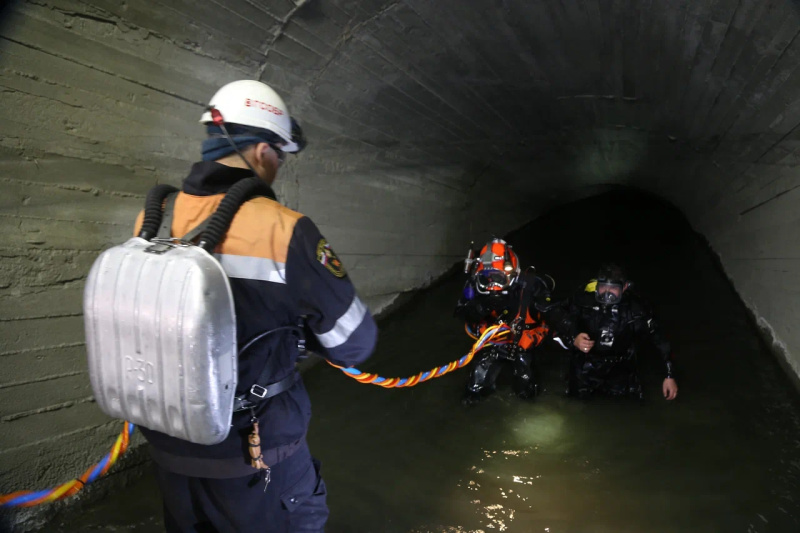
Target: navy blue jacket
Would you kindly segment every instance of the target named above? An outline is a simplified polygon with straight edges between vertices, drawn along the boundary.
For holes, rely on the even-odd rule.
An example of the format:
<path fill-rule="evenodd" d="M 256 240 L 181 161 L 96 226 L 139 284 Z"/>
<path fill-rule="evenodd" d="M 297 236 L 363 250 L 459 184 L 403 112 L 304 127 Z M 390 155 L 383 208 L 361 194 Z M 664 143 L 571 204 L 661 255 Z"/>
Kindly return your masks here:
<path fill-rule="evenodd" d="M 274 198 L 254 198 L 242 205 L 215 254 L 229 277 L 234 298 L 237 321 L 237 340 L 240 348 L 261 333 L 280 327 L 304 323 L 309 342 L 317 353 L 338 365 L 353 366 L 360 364 L 372 354 L 377 338 L 377 328 L 371 315 L 359 298 L 341 262 L 310 219 L 277 203 Z M 253 176 L 250 171 L 226 166 L 213 162 L 195 163 L 175 202 L 172 236 L 185 235 L 214 211 L 227 190 L 238 180 Z M 247 461 L 246 438 L 251 428 L 249 411 L 235 413 L 230 434 L 222 443 L 210 446 L 195 444 L 144 428 L 142 432 L 156 450 L 155 459 L 165 469 L 176 471 L 181 469 L 170 465 L 172 456 L 194 458 L 195 471 L 188 474 L 203 477 L 203 460 L 217 468 L 227 460 L 237 465 Z M 259 419 L 262 450 L 284 446 L 305 438 L 311 414 L 310 400 L 301 379 L 292 388 L 261 403 L 255 411 Z M 266 384 L 277 382 L 294 372 L 299 353 L 296 333 L 289 330 L 266 336 L 240 355 L 238 394 L 245 393 L 266 369 Z M 137 231 L 142 219 L 140 214 Z"/>

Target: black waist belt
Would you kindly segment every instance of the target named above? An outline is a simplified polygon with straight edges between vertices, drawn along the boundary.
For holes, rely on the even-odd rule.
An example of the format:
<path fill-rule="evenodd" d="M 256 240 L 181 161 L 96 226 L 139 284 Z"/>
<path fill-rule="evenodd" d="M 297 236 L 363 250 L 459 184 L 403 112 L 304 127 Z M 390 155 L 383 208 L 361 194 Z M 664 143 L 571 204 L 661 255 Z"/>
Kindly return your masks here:
<path fill-rule="evenodd" d="M 185 476 L 215 479 L 225 479 L 249 476 L 261 472 L 250 465 L 249 460 L 243 457 L 225 458 L 209 458 L 180 456 L 157 449 L 151 445 L 150 452 L 153 459 L 161 468 L 170 472 Z M 273 466 L 292 455 L 305 445 L 305 437 L 289 444 L 266 450 L 262 450 L 263 458 L 266 465 Z"/>
<path fill-rule="evenodd" d="M 263 385 L 254 384 L 247 393 L 240 396 L 234 398 L 233 412 L 238 412 L 246 410 L 256 406 L 261 402 L 267 399 L 277 395 L 291 388 L 300 377 L 299 372 L 294 371 L 287 377 L 277 382 L 267 385 Z"/>

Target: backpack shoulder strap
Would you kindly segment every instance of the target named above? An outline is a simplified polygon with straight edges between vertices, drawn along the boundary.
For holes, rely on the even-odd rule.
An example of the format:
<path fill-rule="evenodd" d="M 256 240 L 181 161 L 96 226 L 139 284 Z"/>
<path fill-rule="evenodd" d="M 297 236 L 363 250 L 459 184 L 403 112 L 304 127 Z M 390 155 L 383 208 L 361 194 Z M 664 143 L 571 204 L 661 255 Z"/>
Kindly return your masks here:
<path fill-rule="evenodd" d="M 181 238 L 182 241 L 191 242 L 198 238 L 203 232 L 207 227 L 213 215 L 214 214 L 210 215 L 199 224 L 182 237 Z"/>
<path fill-rule="evenodd" d="M 172 223 L 174 219 L 175 208 L 175 204 L 178 192 L 169 194 L 166 198 L 161 222 L 156 238 L 168 239 L 172 237 L 171 231 Z M 199 237 L 208 225 L 211 218 L 211 215 L 179 239 L 183 241 L 190 242 Z"/>
<path fill-rule="evenodd" d="M 200 238 L 199 246 L 209 251 L 213 251 L 214 247 L 222 239 L 239 207 L 249 199 L 255 196 L 266 196 L 274 199 L 274 194 L 269 186 L 262 181 L 255 178 L 249 178 L 240 181 L 233 185 L 226 194 L 213 214 L 180 239 L 186 241 L 192 241 Z M 158 228 L 156 238 L 171 239 L 171 228 L 174 217 L 175 202 L 178 192 L 174 187 L 168 186 L 171 191 L 164 189 L 163 191 L 157 186 L 154 191 L 167 196 L 158 196 L 154 192 L 152 202 L 150 198 L 151 194 L 148 194 L 148 204 L 151 208 L 160 218 L 160 225 L 157 217 L 153 217 L 155 222 L 153 226 Z M 163 212 L 159 208 L 161 204 L 164 200 Z M 149 234 L 143 230 L 141 236 Z M 148 221 L 146 209 L 145 222 Z"/>
<path fill-rule="evenodd" d="M 171 228 L 174 217 L 174 207 L 178 192 L 174 192 L 167 195 L 163 211 L 161 222 L 156 237 L 159 238 L 171 238 Z"/>

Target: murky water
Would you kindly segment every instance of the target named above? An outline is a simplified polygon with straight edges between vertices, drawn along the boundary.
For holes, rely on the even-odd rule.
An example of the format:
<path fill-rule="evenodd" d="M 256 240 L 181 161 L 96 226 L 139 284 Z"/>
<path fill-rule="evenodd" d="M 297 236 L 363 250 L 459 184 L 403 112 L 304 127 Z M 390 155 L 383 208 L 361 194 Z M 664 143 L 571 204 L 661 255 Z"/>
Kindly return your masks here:
<path fill-rule="evenodd" d="M 410 389 L 391 390 L 360 384 L 325 364 L 312 368 L 304 377 L 315 407 L 309 439 L 313 453 L 322 460 L 331 511 L 328 532 L 512 532 L 800 532 L 800 397 L 773 357 L 761 345 L 743 307 L 704 245 L 671 211 L 628 195 L 612 195 L 571 205 L 509 237 L 522 259 L 557 278 L 557 294 L 564 296 L 592 274 L 599 261 L 615 258 L 628 266 L 640 290 L 655 303 L 676 355 L 680 393 L 675 403 L 660 399 L 661 368 L 656 354 L 647 351 L 640 356 L 646 400 L 642 403 L 604 398 L 581 401 L 564 397 L 562 375 L 566 352 L 548 342 L 537 361 L 542 394 L 532 401 L 521 401 L 512 394 L 506 376 L 501 376 L 498 393 L 473 408 L 463 408 L 459 402 L 466 379 L 465 369 Z M 460 278 L 446 281 L 422 294 L 382 324 L 378 352 L 362 369 L 389 377 L 410 375 L 460 357 L 471 344 L 451 312 L 463 284 Z M 160 503 L 147 477 L 123 495 L 62 526 L 61 531 L 159 530 Z M 135 500 L 136 513 L 124 511 Z"/>

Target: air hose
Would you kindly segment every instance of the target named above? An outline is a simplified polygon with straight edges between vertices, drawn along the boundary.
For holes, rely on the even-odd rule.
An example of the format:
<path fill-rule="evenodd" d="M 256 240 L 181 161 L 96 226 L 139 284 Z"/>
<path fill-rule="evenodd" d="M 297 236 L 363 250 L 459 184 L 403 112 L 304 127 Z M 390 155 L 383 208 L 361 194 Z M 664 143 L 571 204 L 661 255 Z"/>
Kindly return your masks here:
<path fill-rule="evenodd" d="M 238 181 L 228 190 L 214 213 L 209 220 L 208 224 L 202 235 L 199 246 L 209 252 L 213 252 L 214 248 L 222 239 L 241 205 L 254 196 L 266 196 L 271 198 L 273 194 L 266 183 L 256 178 L 246 178 Z M 165 184 L 154 186 L 148 193 L 145 204 L 145 213 L 139 237 L 149 240 L 156 236 L 163 217 L 163 204 L 167 196 L 178 191 L 175 187 Z"/>
<path fill-rule="evenodd" d="M 202 248 L 211 253 L 224 236 L 236 213 L 242 204 L 254 196 L 265 196 L 272 197 L 271 191 L 266 183 L 256 178 L 248 178 L 237 181 L 227 192 L 209 221 L 207 226 L 202 235 L 198 244 Z"/>
<path fill-rule="evenodd" d="M 157 235 L 163 214 L 162 206 L 167 196 L 179 190 L 173 186 L 166 184 L 161 184 L 154 187 L 148 192 L 145 203 L 145 213 L 141 229 L 138 236 L 148 241 Z"/>

